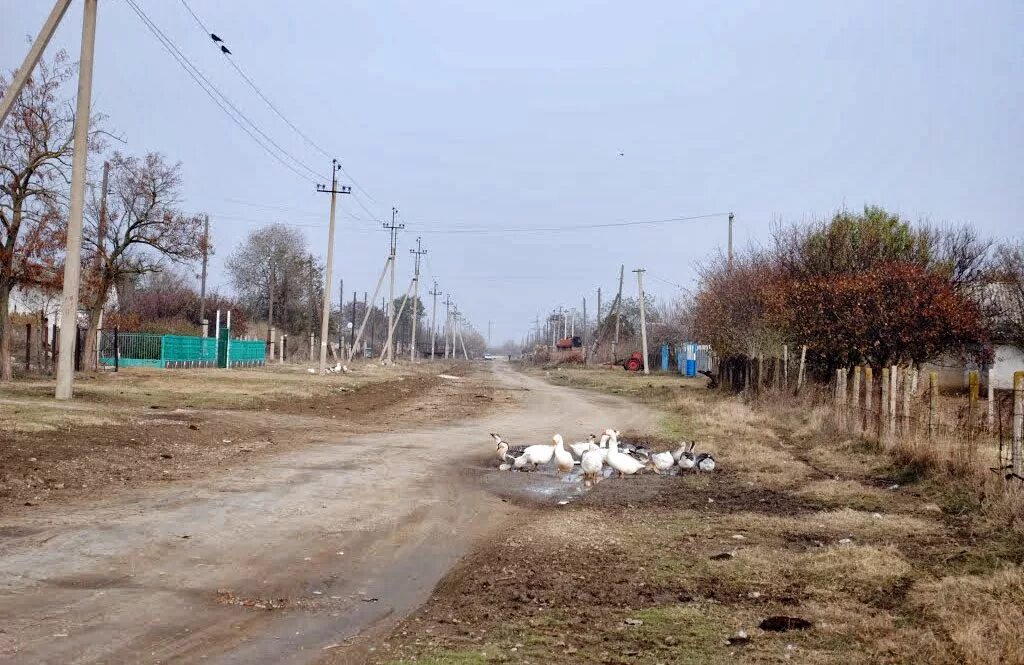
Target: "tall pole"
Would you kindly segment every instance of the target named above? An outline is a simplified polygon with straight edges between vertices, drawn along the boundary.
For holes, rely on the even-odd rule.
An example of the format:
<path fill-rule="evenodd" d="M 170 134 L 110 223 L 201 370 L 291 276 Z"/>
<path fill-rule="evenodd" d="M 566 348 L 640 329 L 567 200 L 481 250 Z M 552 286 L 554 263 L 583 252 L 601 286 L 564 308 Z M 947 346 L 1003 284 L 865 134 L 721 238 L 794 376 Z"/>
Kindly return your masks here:
<path fill-rule="evenodd" d="M 415 255 L 414 281 L 413 304 L 411 329 L 410 358 L 411 362 L 415 362 L 416 358 L 416 332 L 418 321 L 418 287 L 419 283 L 421 258 L 429 251 L 421 248 L 421 237 L 416 237 L 417 246 L 416 250 L 410 249 L 410 253 Z"/>
<path fill-rule="evenodd" d="M 584 353 L 586 353 L 587 345 L 587 320 L 586 299 L 584 296 L 582 303 L 582 348 Z M 583 357 L 585 365 L 588 359 L 586 355 Z"/>
<path fill-rule="evenodd" d="M 645 269 L 635 269 L 633 272 L 637 273 L 640 304 L 640 320 L 644 374 L 649 374 L 647 338 L 645 311 L 645 298 L 642 279 Z"/>
<path fill-rule="evenodd" d="M 353 295 L 350 320 L 350 337 L 349 341 L 350 351 L 349 356 L 350 360 L 354 353 L 355 331 L 355 325 L 357 292 L 353 290 Z M 366 292 L 364 292 L 364 302 L 366 298 Z"/>
<path fill-rule="evenodd" d="M 207 329 L 205 312 L 206 296 L 206 285 L 208 273 L 209 224 L 209 216 L 205 214 L 204 219 L 203 255 L 202 259 L 201 282 L 200 305 L 200 323 L 203 328 L 203 337 L 207 336 Z M 105 162 L 104 179 L 104 183 L 106 180 L 106 175 L 107 165 Z"/>
<path fill-rule="evenodd" d="M 322 309 L 320 331 L 320 347 L 318 371 L 320 375 L 326 375 L 326 368 L 331 300 L 331 288 L 334 248 L 336 208 L 337 194 L 350 194 L 352 189 L 348 186 L 338 186 L 337 179 L 337 173 L 341 168 L 336 159 L 332 159 L 332 183 L 330 189 L 318 184 L 315 190 L 322 193 L 330 193 L 331 197 L 330 208 L 330 215 L 326 262 L 324 280 L 324 291 L 322 299 Z"/>
<path fill-rule="evenodd" d="M 494 323 L 490 320 L 488 320 L 488 328 L 487 345 L 490 350 L 491 345 L 492 335 L 492 325 Z"/>
<path fill-rule="evenodd" d="M 344 279 L 339 279 L 339 314 L 337 326 L 338 344 L 339 353 L 340 353 L 344 356 L 344 283 Z"/>
<path fill-rule="evenodd" d="M 728 216 L 728 250 L 727 248 L 728 266 L 731 270 L 733 263 L 733 235 L 734 213 L 730 212 Z"/>
<path fill-rule="evenodd" d="M 622 294 L 624 274 L 624 266 L 620 264 L 620 275 L 618 293 L 614 304 L 615 310 L 615 321 L 614 338 L 612 342 L 612 361 L 616 361 L 616 351 L 619 340 L 620 326 L 621 310 Z"/>
<path fill-rule="evenodd" d="M 384 222 L 383 227 L 389 230 L 390 234 L 390 249 L 389 298 L 387 304 L 388 327 L 389 331 L 393 329 L 394 325 L 394 292 L 395 270 L 395 263 L 397 243 L 397 231 L 404 228 L 405 224 L 396 224 L 395 220 L 398 210 L 392 207 L 392 219 L 390 225 Z M 387 362 L 393 363 L 393 340 L 387 342 L 386 356 Z"/>
<path fill-rule="evenodd" d="M 436 324 L 437 302 L 437 296 L 442 293 L 438 290 L 438 285 L 435 279 L 433 285 L 433 289 L 429 292 L 433 297 L 433 302 L 431 320 L 431 360 L 435 360 L 436 338 Z"/>
<path fill-rule="evenodd" d="M 445 359 L 449 359 L 449 334 L 451 326 L 451 302 L 450 295 L 447 295 L 445 302 L 446 310 L 444 331 L 445 351 Z"/>
<path fill-rule="evenodd" d="M 2 126 L 39 60 L 70 4 L 71 0 L 57 0 L 41 30 L 32 45 L 21 66 L 16 72 L 0 103 L 0 126 Z"/>
<path fill-rule="evenodd" d="M 76 341 L 80 278 L 82 229 L 85 181 L 86 176 L 93 68 L 98 0 L 84 0 L 84 8 L 76 112 L 73 137 L 72 176 L 66 245 L 59 347 L 63 352 L 58 355 L 55 399 L 70 400 L 73 395 L 74 367 L 74 345 Z"/>

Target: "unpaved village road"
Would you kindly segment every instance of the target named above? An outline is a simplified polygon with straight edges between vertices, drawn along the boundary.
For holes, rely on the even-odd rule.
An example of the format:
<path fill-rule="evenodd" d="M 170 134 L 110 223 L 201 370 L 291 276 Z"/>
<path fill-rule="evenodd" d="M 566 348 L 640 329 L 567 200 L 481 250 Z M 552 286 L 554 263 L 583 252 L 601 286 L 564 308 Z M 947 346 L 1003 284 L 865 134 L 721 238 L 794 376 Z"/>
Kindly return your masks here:
<path fill-rule="evenodd" d="M 306 663 L 359 646 L 424 602 L 439 579 L 480 535 L 508 523 L 508 505 L 480 484 L 482 462 L 494 453 L 487 432 L 500 431 L 517 441 L 542 442 L 559 430 L 569 439 L 608 425 L 624 429 L 640 425 L 648 415 L 641 407 L 616 398 L 551 386 L 496 362 L 492 376 L 496 386 L 522 390 L 519 405 L 480 420 L 346 440 L 264 458 L 228 475 L 123 495 L 112 501 L 50 508 L 33 515 L 0 519 L 0 663 Z"/>

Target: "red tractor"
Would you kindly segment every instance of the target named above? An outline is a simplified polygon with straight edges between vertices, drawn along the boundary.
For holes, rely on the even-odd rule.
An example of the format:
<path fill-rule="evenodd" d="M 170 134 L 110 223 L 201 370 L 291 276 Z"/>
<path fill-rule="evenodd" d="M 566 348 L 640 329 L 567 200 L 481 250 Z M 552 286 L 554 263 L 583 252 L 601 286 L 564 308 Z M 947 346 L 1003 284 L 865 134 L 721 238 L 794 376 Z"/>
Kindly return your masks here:
<path fill-rule="evenodd" d="M 628 359 L 621 361 L 622 366 L 626 371 L 637 372 L 641 370 L 643 366 L 643 356 L 641 352 L 633 352 Z"/>

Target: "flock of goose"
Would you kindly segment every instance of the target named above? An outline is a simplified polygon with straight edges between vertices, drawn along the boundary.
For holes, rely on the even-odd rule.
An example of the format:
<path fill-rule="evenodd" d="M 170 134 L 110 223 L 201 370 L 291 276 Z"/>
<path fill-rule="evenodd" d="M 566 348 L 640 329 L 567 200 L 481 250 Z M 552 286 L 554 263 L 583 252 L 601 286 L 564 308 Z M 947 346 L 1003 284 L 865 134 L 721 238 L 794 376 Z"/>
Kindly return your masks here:
<path fill-rule="evenodd" d="M 587 482 L 594 483 L 603 477 L 606 465 L 620 477 L 637 474 L 646 469 L 651 469 L 660 474 L 688 471 L 710 472 L 716 469 L 716 459 L 709 453 L 695 453 L 696 442 L 683 443 L 674 451 L 654 452 L 643 445 L 620 440 L 618 431 L 608 428 L 599 440 L 592 433 L 586 441 L 566 445 L 561 434 L 554 434 L 551 445 L 512 446 L 497 433 L 490 434 L 496 443 L 496 454 L 501 463 L 499 469 L 525 471 L 537 469 L 540 465 L 549 463 L 553 460 L 559 473 L 570 473 L 575 465 L 579 465 Z"/>

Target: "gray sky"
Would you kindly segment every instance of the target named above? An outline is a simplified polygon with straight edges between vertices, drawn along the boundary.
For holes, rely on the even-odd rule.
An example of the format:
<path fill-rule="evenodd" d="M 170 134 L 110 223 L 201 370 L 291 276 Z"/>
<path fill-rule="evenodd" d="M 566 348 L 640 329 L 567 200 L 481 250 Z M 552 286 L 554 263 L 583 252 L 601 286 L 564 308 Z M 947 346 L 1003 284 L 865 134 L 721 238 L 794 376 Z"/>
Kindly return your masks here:
<path fill-rule="evenodd" d="M 612 291 L 618 266 L 649 268 L 648 290 L 664 299 L 693 284 L 695 262 L 725 247 L 725 218 L 569 232 L 506 230 L 663 219 L 735 210 L 738 245 L 765 239 L 771 220 L 799 221 L 876 202 L 913 219 L 970 223 L 995 236 L 1020 235 L 1024 192 L 1024 48 L 1024 3 L 998 0 L 973 5 L 960 2 L 611 2 L 531 0 L 502 3 L 368 0 L 283 2 L 190 0 L 194 10 L 229 46 L 237 63 L 297 126 L 337 157 L 366 193 L 357 197 L 379 219 L 396 206 L 407 228 L 400 238 L 399 282 L 407 281 L 416 234 L 429 251 L 425 279 L 436 278 L 483 333 L 494 320 L 494 342 L 524 334 L 534 317 L 560 305 L 593 307 L 597 286 Z M 228 292 L 221 262 L 249 228 L 278 220 L 300 224 L 318 252 L 325 247 L 328 197 L 270 157 L 217 108 L 150 34 L 124 0 L 101 0 L 93 104 L 127 140 L 126 152 L 157 150 L 183 162 L 188 210 L 210 212 L 216 247 L 211 283 Z M 326 175 L 330 164 L 274 115 L 230 67 L 178 0 L 138 0 L 144 11 L 218 87 L 284 149 Z M 348 290 L 371 291 L 387 251 L 387 236 L 352 197 L 343 197 L 340 222 L 335 265 Z M 0 67 L 16 67 L 51 6 L 50 0 L 1 0 Z M 82 3 L 76 1 L 52 43 L 78 57 Z M 484 234 L 451 231 L 467 228 L 492 230 Z"/>

